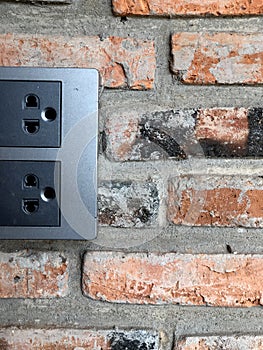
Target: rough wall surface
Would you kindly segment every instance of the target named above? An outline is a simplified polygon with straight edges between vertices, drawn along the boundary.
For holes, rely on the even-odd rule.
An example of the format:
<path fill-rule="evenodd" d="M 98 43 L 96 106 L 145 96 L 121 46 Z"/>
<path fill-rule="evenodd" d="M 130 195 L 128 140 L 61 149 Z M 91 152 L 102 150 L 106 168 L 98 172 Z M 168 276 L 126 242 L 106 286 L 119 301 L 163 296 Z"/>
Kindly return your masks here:
<path fill-rule="evenodd" d="M 100 95 L 99 212 L 99 233 L 95 241 L 0 241 L 0 349 L 135 350 L 258 350 L 263 348 L 262 285 L 263 261 L 263 202 L 262 198 L 263 152 L 263 8 L 261 0 L 211 0 L 207 1 L 193 0 L 164 1 L 156 0 L 60 0 L 28 1 L 0 1 L 0 66 L 94 67 L 99 70 L 101 77 Z"/>

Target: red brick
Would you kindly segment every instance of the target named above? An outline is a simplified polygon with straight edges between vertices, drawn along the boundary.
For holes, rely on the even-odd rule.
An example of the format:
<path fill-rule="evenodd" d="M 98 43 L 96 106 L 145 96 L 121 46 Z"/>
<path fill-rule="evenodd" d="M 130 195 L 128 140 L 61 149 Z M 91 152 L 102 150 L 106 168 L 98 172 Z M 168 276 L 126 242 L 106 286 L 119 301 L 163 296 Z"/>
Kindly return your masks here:
<path fill-rule="evenodd" d="M 152 111 L 140 110 L 136 109 L 109 112 L 105 122 L 104 130 L 105 140 L 105 151 L 106 155 L 110 160 L 117 161 L 128 161 L 155 160 L 171 158 L 184 159 L 188 156 L 194 156 L 198 155 L 208 157 L 236 157 L 259 156 L 263 156 L 263 143 L 262 138 L 258 136 L 263 134 L 262 124 L 263 108 L 219 108 L 197 109 L 177 109 L 173 110 L 157 109 Z"/>
<path fill-rule="evenodd" d="M 18 34 L 0 34 L 0 65 L 5 66 L 37 66 L 60 67 L 74 67 L 95 68 L 99 70 L 102 78 L 102 84 L 110 88 L 150 89 L 153 88 L 155 70 L 156 66 L 155 58 L 154 43 L 151 41 L 117 37 L 110 36 L 103 39 L 97 36 L 70 37 Z"/>
<path fill-rule="evenodd" d="M 148 182 L 116 181 L 101 181 L 98 190 L 98 216 L 100 225 L 107 226 L 129 228 L 133 227 L 138 228 L 146 227 L 155 225 L 159 209 L 159 196 L 156 184 L 149 181 Z"/>
<path fill-rule="evenodd" d="M 195 136 L 198 141 L 203 141 L 205 147 L 209 144 L 219 144 L 223 148 L 228 148 L 229 153 L 238 156 L 246 156 L 249 133 L 249 122 L 248 118 L 249 110 L 244 108 L 220 108 L 222 109 L 215 108 L 213 109 L 202 109 L 198 111 L 196 120 L 197 120 L 195 128 Z"/>
<path fill-rule="evenodd" d="M 224 15 L 240 15 L 263 14 L 263 5 L 261 0 L 254 0 L 250 1 L 246 0 L 212 0 L 206 1 L 198 0 L 177 0 L 179 1 L 169 0 L 165 1 L 161 0 L 112 0 L 113 4 L 114 13 L 122 16 L 133 15 L 174 16 L 197 15 L 213 15 L 217 16 Z"/>
<path fill-rule="evenodd" d="M 256 335 L 250 336 L 246 335 L 244 336 L 238 335 L 236 336 L 212 336 L 188 337 L 182 340 L 175 343 L 174 350 L 212 350 L 216 349 L 227 350 L 241 349 L 250 350 L 263 350 L 263 336 L 254 336 Z"/>
<path fill-rule="evenodd" d="M 98 300 L 122 303 L 153 304 L 165 304 L 169 303 L 187 305 L 206 305 L 236 307 L 238 306 L 249 307 L 263 304 L 262 292 L 263 284 L 263 257 L 259 255 L 235 255 L 231 254 L 223 255 L 193 255 L 187 254 L 183 255 L 170 253 L 161 255 L 162 254 L 133 253 L 127 254 L 119 252 L 94 252 L 86 254 L 84 263 L 83 282 L 83 291 L 86 296 Z"/>
<path fill-rule="evenodd" d="M 0 298 L 41 298 L 62 297 L 66 295 L 68 291 L 68 266 L 67 259 L 57 252 L 41 252 L 35 253 L 24 251 L 14 253 L 0 253 Z"/>
<path fill-rule="evenodd" d="M 128 346 L 129 349 L 136 349 L 142 346 L 146 350 L 158 350 L 158 334 L 154 332 L 141 330 L 135 331 L 92 331 L 86 330 L 58 329 L 46 330 L 34 329 L 22 330 L 14 328 L 8 328 L 6 329 L 0 329 L 0 349 L 16 350 L 20 349 L 27 350 L 74 350 L 105 350 L 124 349 L 124 346 Z"/>
<path fill-rule="evenodd" d="M 263 181 L 261 177 L 231 176 L 183 176 L 172 179 L 169 185 L 168 210 L 168 218 L 170 222 L 180 225 L 199 226 L 226 226 L 233 227 L 237 226 L 250 227 L 263 227 Z"/>
<path fill-rule="evenodd" d="M 250 34 L 228 33 L 223 32 L 221 33 L 177 33 L 172 36 L 172 54 L 173 58 L 171 66 L 172 71 L 185 83 L 196 84 L 262 84 L 263 80 L 263 34 Z"/>

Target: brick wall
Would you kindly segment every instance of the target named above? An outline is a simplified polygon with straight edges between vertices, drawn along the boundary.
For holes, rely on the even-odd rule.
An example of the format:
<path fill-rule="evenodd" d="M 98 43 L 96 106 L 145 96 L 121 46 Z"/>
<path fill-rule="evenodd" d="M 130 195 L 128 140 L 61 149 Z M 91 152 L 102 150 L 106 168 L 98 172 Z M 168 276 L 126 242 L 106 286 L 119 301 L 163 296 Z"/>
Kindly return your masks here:
<path fill-rule="evenodd" d="M 0 241 L 0 350 L 18 349 L 207 350 L 263 349 L 262 311 L 263 299 L 263 179 L 263 53 L 262 0 L 180 0 L 176 1 L 146 0 L 67 0 L 0 2 L 0 66 L 95 67 L 101 74 L 100 96 L 99 195 L 99 234 L 95 241 Z"/>

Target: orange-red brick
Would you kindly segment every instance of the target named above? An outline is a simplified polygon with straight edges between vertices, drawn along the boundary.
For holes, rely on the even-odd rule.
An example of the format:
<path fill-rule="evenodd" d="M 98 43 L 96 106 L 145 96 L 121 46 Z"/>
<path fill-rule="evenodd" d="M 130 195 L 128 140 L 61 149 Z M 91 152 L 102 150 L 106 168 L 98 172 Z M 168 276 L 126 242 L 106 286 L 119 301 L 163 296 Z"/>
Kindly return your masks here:
<path fill-rule="evenodd" d="M 199 0 L 169 0 L 165 1 L 161 0 L 113 0 L 113 7 L 115 14 L 123 16 L 132 15 L 175 16 L 200 15 L 213 15 L 217 16 L 224 15 L 252 15 L 263 14 L 263 7 L 262 0 L 211 0 L 207 1 Z"/>
<path fill-rule="evenodd" d="M 212 336 L 188 337 L 182 340 L 175 342 L 174 350 L 212 350 L 216 349 L 229 350 L 239 349 L 254 350 L 262 350 L 263 346 L 263 336 L 255 336 L 257 335 L 250 336 L 246 335 L 242 336 L 241 334 L 236 336 Z"/>
<path fill-rule="evenodd" d="M 85 295 L 97 300 L 105 300 L 111 302 L 147 304 L 165 304 L 169 303 L 187 305 L 206 305 L 234 307 L 239 306 L 249 307 L 263 304 L 262 292 L 263 288 L 263 257 L 259 255 L 235 255 L 231 254 L 223 255 L 193 255 L 187 254 L 183 255 L 170 253 L 162 254 L 131 253 L 127 254 L 118 252 L 94 252 L 86 254 L 84 263 L 83 280 L 83 291 Z"/>
<path fill-rule="evenodd" d="M 250 34 L 228 33 L 224 32 L 220 33 L 189 33 L 183 32 L 172 35 L 172 54 L 173 58 L 171 66 L 172 71 L 179 77 L 182 82 L 193 84 L 263 84 L 263 34 Z"/>
<path fill-rule="evenodd" d="M 105 151 L 108 158 L 113 161 L 148 160 L 155 160 L 171 158 L 185 159 L 187 156 L 224 157 L 230 157 L 263 156 L 262 139 L 257 136 L 262 134 L 262 122 L 263 110 L 259 108 L 224 108 L 178 109 L 168 110 L 164 108 L 156 109 L 149 111 L 141 107 L 141 111 L 137 106 L 137 109 L 132 108 L 128 110 L 119 110 L 109 111 L 105 123 L 104 131 Z M 176 142 L 186 156 L 182 158 L 182 153 L 173 146 Z"/>
<path fill-rule="evenodd" d="M 66 295 L 68 291 L 68 263 L 66 258 L 61 254 L 57 252 L 41 252 L 35 253 L 24 251 L 20 252 L 14 253 L 0 253 L 0 298 L 43 298 L 62 297 Z"/>
<path fill-rule="evenodd" d="M 156 66 L 155 57 L 154 43 L 151 41 L 117 37 L 110 36 L 105 38 L 101 38 L 97 36 L 86 36 L 69 38 L 62 36 L 51 36 L 20 34 L 0 34 L 0 65 L 5 66 L 29 66 L 68 67 L 72 67 L 95 68 L 99 70 L 102 80 L 102 84 L 106 87 L 114 88 L 149 89 L 153 88 L 155 71 Z"/>
<path fill-rule="evenodd" d="M 233 227 L 237 226 L 250 227 L 263 227 L 263 182 L 261 177 L 254 176 L 249 177 L 236 175 L 236 176 L 191 176 L 185 176 L 177 177 L 170 180 L 168 202 L 168 217 L 169 221 L 177 225 L 200 226 L 226 226 Z"/>
<path fill-rule="evenodd" d="M 196 119 L 195 136 L 198 141 L 202 141 L 204 146 L 208 147 L 208 144 L 215 143 L 228 150 L 230 155 L 246 155 L 247 151 L 248 140 L 250 131 L 249 120 L 249 110 L 244 108 L 214 108 L 210 109 L 200 109 L 197 114 Z"/>

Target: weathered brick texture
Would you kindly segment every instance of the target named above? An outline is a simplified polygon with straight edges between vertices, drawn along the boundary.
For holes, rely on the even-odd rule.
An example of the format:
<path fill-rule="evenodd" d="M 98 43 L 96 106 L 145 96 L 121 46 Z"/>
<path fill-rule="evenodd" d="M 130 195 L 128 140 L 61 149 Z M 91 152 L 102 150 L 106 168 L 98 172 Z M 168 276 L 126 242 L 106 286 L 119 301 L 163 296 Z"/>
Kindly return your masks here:
<path fill-rule="evenodd" d="M 171 67 L 172 71 L 182 82 L 192 84 L 262 84 L 263 80 L 263 34 L 251 34 L 229 33 L 224 32 L 218 33 L 190 33 L 185 32 L 181 33 L 177 33 L 172 36 L 172 60 Z"/>
<path fill-rule="evenodd" d="M 236 307 L 238 306 L 249 307 L 263 304 L 262 292 L 263 284 L 262 280 L 263 274 L 263 257 L 259 255 L 195 255 L 187 254 L 183 255 L 170 253 L 161 255 L 161 254 L 132 253 L 128 254 L 116 252 L 92 252 L 85 255 L 83 278 L 83 291 L 85 295 L 97 300 L 105 300 L 111 302 L 147 304 L 165 304 L 169 303 L 187 305 L 206 305 Z"/>
<path fill-rule="evenodd" d="M 66 295 L 68 291 L 68 263 L 66 258 L 58 252 L 42 252 L 32 253 L 34 252 L 20 251 L 22 252 L 10 253 L 0 253 L 0 298 L 43 298 L 62 297 Z"/>
<path fill-rule="evenodd" d="M 39 1 L 41 0 L 36 0 L 36 3 L 40 2 L 50 4 L 55 4 L 53 5 L 60 4 L 72 4 L 73 2 L 73 0 L 43 0 Z M 31 1 L 32 0 L 18 0 L 18 2 L 27 2 L 32 4 Z"/>
<path fill-rule="evenodd" d="M 249 350 L 261 350 L 263 347 L 263 336 L 247 336 L 249 335 L 242 336 L 238 335 L 236 336 L 212 336 L 204 337 L 206 336 L 194 337 L 188 337 L 182 340 L 175 343 L 174 350 L 214 350 L 218 349 L 223 350 L 242 350 L 240 349 Z"/>
<path fill-rule="evenodd" d="M 169 0 L 165 1 L 161 0 L 112 0 L 114 12 L 115 14 L 123 16 L 132 15 L 174 16 L 197 15 L 213 15 L 217 16 L 224 15 L 240 15 L 263 14 L 263 5 L 261 0 L 254 0 L 250 1 L 244 0 L 211 0 L 207 1 L 197 0 Z"/>
<path fill-rule="evenodd" d="M 168 218 L 170 222 L 178 225 L 201 226 L 219 226 L 234 227 L 238 226 L 249 227 L 263 227 L 263 181 L 261 176 L 241 176 L 237 175 L 233 176 L 210 176 L 202 175 L 198 176 L 184 175 L 170 180 L 169 186 L 168 205 Z"/>
<path fill-rule="evenodd" d="M 111 88 L 149 89 L 153 88 L 155 70 L 156 66 L 154 44 L 152 41 L 134 39 L 109 36 L 110 37 L 87 36 L 70 38 L 61 36 L 51 36 L 20 34 L 0 34 L 0 66 L 29 66 L 68 67 L 75 67 L 94 68 L 98 69 L 101 75 L 103 86 Z"/>
<path fill-rule="evenodd" d="M 5 329 L 0 329 L 0 350 L 16 350 L 20 349 L 27 350 L 82 350 L 106 350 L 131 349 L 158 350 L 158 335 L 156 332 L 140 330 L 136 331 L 94 331 L 84 330 L 62 329 L 43 330 L 39 329 L 32 329 L 22 330 L 14 328 L 9 328 Z"/>
<path fill-rule="evenodd" d="M 155 223 L 158 214 L 159 202 L 158 190 L 155 184 L 150 182 L 144 183 L 113 181 L 105 181 L 100 183 L 98 194 L 98 201 L 99 221 L 102 226 L 125 227 L 143 227 L 151 225 Z"/>
<path fill-rule="evenodd" d="M 104 141 L 106 154 L 109 159 L 115 161 L 154 160 L 172 158 L 180 160 L 189 156 L 208 157 L 238 157 L 263 156 L 263 126 L 262 122 L 263 118 L 263 108 L 209 108 L 207 109 L 156 110 L 151 112 L 140 111 L 132 109 L 128 111 L 120 111 L 109 113 L 106 119 L 104 131 Z"/>

